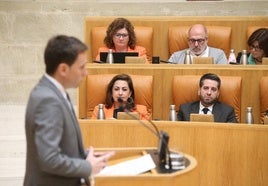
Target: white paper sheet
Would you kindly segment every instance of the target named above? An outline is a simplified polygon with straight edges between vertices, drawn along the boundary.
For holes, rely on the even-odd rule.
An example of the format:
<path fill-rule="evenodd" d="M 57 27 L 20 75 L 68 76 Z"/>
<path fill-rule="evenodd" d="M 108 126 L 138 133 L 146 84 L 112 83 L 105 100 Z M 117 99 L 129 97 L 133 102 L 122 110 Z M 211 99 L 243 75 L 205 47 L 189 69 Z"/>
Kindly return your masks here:
<path fill-rule="evenodd" d="M 95 176 L 97 176 L 101 175 L 102 177 L 103 175 L 108 176 L 122 175 L 126 176 L 133 175 L 137 175 L 155 168 L 155 164 L 149 154 L 143 156 L 142 157 L 131 160 L 126 161 L 113 165 L 105 167 L 100 173 Z"/>

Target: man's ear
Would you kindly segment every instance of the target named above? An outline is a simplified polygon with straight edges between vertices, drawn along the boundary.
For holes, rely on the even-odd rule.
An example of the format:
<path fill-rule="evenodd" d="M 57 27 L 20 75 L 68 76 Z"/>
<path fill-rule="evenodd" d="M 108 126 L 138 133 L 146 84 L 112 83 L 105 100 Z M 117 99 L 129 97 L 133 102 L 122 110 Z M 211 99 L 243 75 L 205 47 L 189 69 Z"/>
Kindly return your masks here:
<path fill-rule="evenodd" d="M 200 88 L 198 88 L 198 96 L 200 96 Z"/>
<path fill-rule="evenodd" d="M 60 63 L 58 67 L 58 71 L 60 75 L 65 77 L 69 69 L 69 66 L 65 63 Z"/>
<path fill-rule="evenodd" d="M 217 97 L 218 99 L 220 95 L 220 91 L 218 91 Z"/>

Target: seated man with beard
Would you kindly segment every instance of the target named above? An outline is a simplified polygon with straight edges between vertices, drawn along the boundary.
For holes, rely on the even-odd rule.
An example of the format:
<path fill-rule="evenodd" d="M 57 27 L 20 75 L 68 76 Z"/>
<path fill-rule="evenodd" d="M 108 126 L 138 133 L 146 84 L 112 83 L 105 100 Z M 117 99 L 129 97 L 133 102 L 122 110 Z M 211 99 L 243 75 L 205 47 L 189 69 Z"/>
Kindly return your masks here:
<path fill-rule="evenodd" d="M 219 102 L 218 99 L 220 92 L 221 81 L 219 77 L 215 74 L 209 73 L 203 75 L 200 79 L 199 84 L 198 95 L 200 100 L 193 102 L 180 105 L 178 113 L 178 120 L 181 121 L 190 121 L 190 115 L 191 113 L 202 114 L 213 114 L 215 122 L 236 123 L 237 123 L 237 121 L 233 107 L 230 106 L 226 104 Z"/>

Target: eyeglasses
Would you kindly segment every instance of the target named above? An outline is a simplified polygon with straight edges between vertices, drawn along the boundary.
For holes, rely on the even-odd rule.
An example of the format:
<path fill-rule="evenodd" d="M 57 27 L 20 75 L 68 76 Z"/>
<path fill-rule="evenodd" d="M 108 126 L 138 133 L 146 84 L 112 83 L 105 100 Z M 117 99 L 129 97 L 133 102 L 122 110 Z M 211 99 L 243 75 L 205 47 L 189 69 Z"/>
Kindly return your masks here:
<path fill-rule="evenodd" d="M 130 35 L 126 34 L 116 33 L 115 36 L 117 38 L 122 38 L 120 37 L 125 38 L 129 36 Z"/>
<path fill-rule="evenodd" d="M 257 45 L 252 45 L 249 47 L 251 51 L 252 50 L 255 49 L 253 50 L 258 51 L 262 49 Z"/>
<path fill-rule="evenodd" d="M 195 44 L 197 42 L 199 44 L 203 44 L 206 39 L 188 39 L 188 40 L 191 44 Z"/>

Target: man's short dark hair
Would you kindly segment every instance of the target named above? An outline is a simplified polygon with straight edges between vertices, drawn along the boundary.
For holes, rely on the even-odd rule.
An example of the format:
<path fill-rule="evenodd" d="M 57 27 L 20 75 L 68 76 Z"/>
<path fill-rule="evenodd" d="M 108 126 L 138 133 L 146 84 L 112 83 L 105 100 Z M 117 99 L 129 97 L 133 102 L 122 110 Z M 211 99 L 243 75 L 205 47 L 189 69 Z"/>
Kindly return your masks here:
<path fill-rule="evenodd" d="M 204 84 L 204 80 L 209 79 L 209 80 L 213 80 L 218 82 L 218 88 L 219 90 L 221 85 L 221 81 L 220 78 L 215 74 L 211 73 L 207 73 L 205 74 L 200 78 L 199 85 L 200 89 L 203 85 Z"/>
<path fill-rule="evenodd" d="M 50 39 L 45 49 L 44 55 L 44 59 L 46 67 L 46 73 L 50 74 L 50 75 L 54 74 L 57 68 L 61 63 L 65 63 L 71 66 L 77 58 L 80 53 L 85 51 L 87 50 L 87 46 L 77 38 L 63 35 L 59 35 Z"/>

